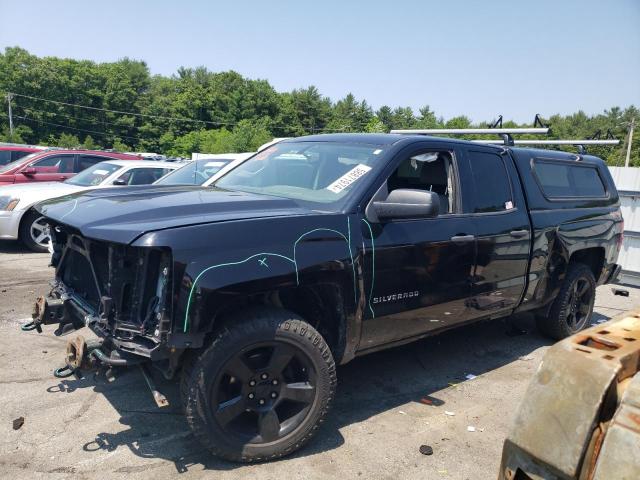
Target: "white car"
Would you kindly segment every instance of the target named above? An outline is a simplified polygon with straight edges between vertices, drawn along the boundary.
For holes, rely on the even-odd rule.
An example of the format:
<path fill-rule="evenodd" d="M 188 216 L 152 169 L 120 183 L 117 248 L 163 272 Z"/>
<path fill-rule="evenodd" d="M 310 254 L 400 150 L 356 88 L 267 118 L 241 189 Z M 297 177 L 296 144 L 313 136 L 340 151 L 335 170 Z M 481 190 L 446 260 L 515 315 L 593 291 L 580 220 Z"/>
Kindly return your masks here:
<path fill-rule="evenodd" d="M 141 185 L 151 184 L 168 173 L 180 167 L 177 163 L 168 162 L 125 160 L 108 160 L 94 165 L 63 182 L 39 182 L 0 186 L 0 240 L 20 240 L 31 250 L 41 252 L 47 251 L 49 242 L 48 229 L 43 217 L 30 208 L 35 204 L 42 201 L 97 188 L 104 188 L 116 186 Z"/>
<path fill-rule="evenodd" d="M 212 182 L 249 158 L 256 153 L 251 151 L 250 153 L 232 154 L 220 154 L 210 155 L 206 153 L 206 158 L 199 157 L 184 164 L 177 170 L 157 181 L 155 184 L 168 185 L 208 185 Z M 193 154 L 196 155 L 205 155 L 205 154 Z"/>

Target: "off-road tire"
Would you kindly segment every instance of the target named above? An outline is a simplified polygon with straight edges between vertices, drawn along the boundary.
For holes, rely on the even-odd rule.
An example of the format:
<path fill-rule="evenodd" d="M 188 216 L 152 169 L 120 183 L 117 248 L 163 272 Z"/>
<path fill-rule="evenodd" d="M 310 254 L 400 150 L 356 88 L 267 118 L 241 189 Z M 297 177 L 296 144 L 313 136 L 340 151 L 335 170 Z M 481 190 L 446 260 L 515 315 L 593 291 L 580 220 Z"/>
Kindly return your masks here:
<path fill-rule="evenodd" d="M 282 309 L 267 307 L 257 307 L 240 312 L 227 320 L 215 339 L 193 362 L 186 365 L 183 377 L 186 419 L 195 436 L 211 453 L 226 460 L 245 463 L 267 461 L 287 455 L 299 449 L 311 439 L 325 419 L 334 396 L 337 383 L 335 363 L 331 352 L 324 338 L 310 325 L 293 313 Z M 227 360 L 251 345 L 267 341 L 282 341 L 301 350 L 308 358 L 316 372 L 315 381 L 316 395 L 306 416 L 296 428 L 285 436 L 269 443 L 241 444 L 223 431 L 213 418 L 210 391 L 214 382 Z"/>
<path fill-rule="evenodd" d="M 198 352 L 186 352 L 183 358 L 179 381 L 179 390 L 181 402 L 184 411 L 186 412 L 186 408 L 188 400 L 189 382 L 198 358 Z"/>
<path fill-rule="evenodd" d="M 32 239 L 30 230 L 32 225 L 34 221 L 41 217 L 42 215 L 32 210 L 26 213 L 22 219 L 19 228 L 19 238 L 21 241 L 29 250 L 40 253 L 44 253 L 48 251 L 48 248 L 41 245 L 37 243 Z"/>
<path fill-rule="evenodd" d="M 540 315 L 536 316 L 537 325 L 540 331 L 545 335 L 556 340 L 561 340 L 570 336 L 590 325 L 590 321 L 594 305 L 596 284 L 593 273 L 587 265 L 578 262 L 569 264 L 565 278 L 559 292 L 546 316 Z M 586 319 L 580 322 L 575 329 L 572 329 L 567 321 L 567 317 L 571 308 L 572 292 L 576 284 L 581 281 L 587 282 L 589 290 L 591 294 Z"/>

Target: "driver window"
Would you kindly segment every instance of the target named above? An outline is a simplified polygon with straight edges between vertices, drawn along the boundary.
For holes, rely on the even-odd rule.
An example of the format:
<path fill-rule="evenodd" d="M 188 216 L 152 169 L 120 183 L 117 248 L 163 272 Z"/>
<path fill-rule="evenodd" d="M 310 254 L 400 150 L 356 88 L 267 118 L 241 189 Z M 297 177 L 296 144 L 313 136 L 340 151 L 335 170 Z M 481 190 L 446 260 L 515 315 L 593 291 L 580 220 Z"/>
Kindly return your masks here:
<path fill-rule="evenodd" d="M 397 169 L 392 173 L 387 182 L 388 192 L 398 189 L 414 189 L 431 191 L 437 193 L 440 200 L 440 214 L 454 213 L 454 179 L 452 163 L 452 153 L 445 151 L 426 151 L 409 157 L 402 161 Z"/>
<path fill-rule="evenodd" d="M 30 165 L 35 168 L 40 173 L 69 173 L 73 172 L 74 155 L 51 155 L 53 156 L 48 156 Z"/>

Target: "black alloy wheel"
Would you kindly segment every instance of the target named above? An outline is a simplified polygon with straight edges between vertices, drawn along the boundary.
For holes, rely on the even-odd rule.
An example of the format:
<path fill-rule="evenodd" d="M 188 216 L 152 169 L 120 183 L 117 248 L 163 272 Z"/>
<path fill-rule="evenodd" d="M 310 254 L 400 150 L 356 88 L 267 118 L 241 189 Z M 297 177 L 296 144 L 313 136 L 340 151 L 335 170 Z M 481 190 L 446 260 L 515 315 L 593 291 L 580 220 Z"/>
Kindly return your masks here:
<path fill-rule="evenodd" d="M 536 318 L 537 324 L 542 333 L 556 340 L 560 340 L 572 335 L 589 326 L 595 300 L 596 288 L 596 282 L 591 268 L 584 264 L 575 262 L 568 265 L 566 275 L 558 293 L 547 314 L 539 313 Z"/>
<path fill-rule="evenodd" d="M 224 320 L 224 326 L 210 345 L 198 354 L 184 358 L 181 390 L 187 421 L 199 441 L 215 455 L 232 461 L 253 462 L 269 460 L 289 454 L 302 447 L 317 431 L 326 416 L 335 393 L 336 383 L 336 371 L 332 353 L 323 337 L 310 325 L 294 314 L 285 310 L 264 306 L 242 311 Z"/>
<path fill-rule="evenodd" d="M 262 444 L 272 442 L 285 437 L 298 427 L 306 417 L 316 397 L 316 379 L 317 373 L 311 361 L 303 351 L 295 346 L 281 341 L 270 341 L 250 346 L 233 355 L 221 369 L 210 391 L 211 403 L 215 420 L 225 433 L 247 444 Z"/>
<path fill-rule="evenodd" d="M 575 333 L 581 330 L 585 327 L 588 320 L 591 314 L 594 292 L 589 281 L 585 278 L 579 278 L 573 283 L 569 292 L 568 307 L 566 310 L 566 320 L 570 330 Z"/>

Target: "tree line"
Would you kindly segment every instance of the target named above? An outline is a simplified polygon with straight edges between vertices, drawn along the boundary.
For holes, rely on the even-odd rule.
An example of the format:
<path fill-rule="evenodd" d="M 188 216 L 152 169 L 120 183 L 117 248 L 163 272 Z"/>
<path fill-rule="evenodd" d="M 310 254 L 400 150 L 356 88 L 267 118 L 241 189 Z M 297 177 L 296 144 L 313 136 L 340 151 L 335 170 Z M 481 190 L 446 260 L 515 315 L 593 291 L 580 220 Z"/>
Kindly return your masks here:
<path fill-rule="evenodd" d="M 491 121 L 474 124 L 465 115 L 444 119 L 425 105 L 416 112 L 410 107 L 392 107 L 384 105 L 376 110 L 365 100 L 358 100 L 352 93 L 334 102 L 313 86 L 278 93 L 267 80 L 245 78 L 237 72 L 211 72 L 204 67 L 180 68 L 173 76 L 151 75 L 145 62 L 127 58 L 107 63 L 52 57 L 38 57 L 19 47 L 10 47 L 0 54 L 0 95 L 5 99 L 3 113 L 0 117 L 0 141 L 68 147 L 111 148 L 121 151 L 147 151 L 187 157 L 193 152 L 214 153 L 251 151 L 274 137 L 288 137 L 319 133 L 342 132 L 387 132 L 392 129 L 417 128 L 463 128 L 488 126 Z M 590 151 L 605 158 L 609 164 L 620 165 L 624 162 L 627 135 L 632 118 L 638 126 L 632 145 L 631 165 L 640 166 L 640 111 L 632 105 L 624 108 L 613 107 L 599 114 L 589 115 L 581 111 L 567 115 L 556 114 L 543 119 L 553 129 L 550 138 L 587 138 L 599 132 L 604 137 L 608 132 L 622 141 L 620 147 L 592 147 Z M 6 93 L 13 94 L 11 100 L 15 134 L 10 138 Z M 503 127 L 530 126 L 505 120 Z"/>

